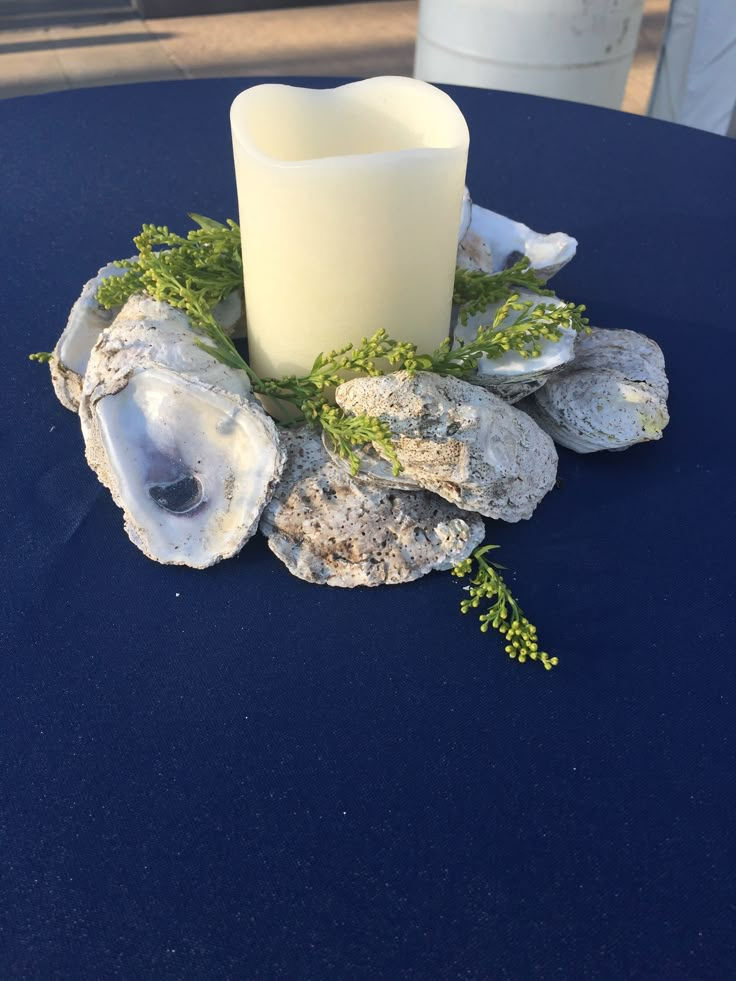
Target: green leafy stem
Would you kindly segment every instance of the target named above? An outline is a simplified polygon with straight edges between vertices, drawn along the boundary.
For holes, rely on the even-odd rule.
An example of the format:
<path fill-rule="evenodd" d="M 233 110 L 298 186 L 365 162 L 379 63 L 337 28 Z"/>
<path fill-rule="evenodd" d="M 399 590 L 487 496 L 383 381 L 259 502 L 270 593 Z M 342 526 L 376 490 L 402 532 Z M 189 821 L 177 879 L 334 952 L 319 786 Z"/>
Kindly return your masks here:
<path fill-rule="evenodd" d="M 452 574 L 459 578 L 469 577 L 468 598 L 461 601 L 460 607 L 463 614 L 479 608 L 482 603 L 487 601 L 491 604 L 487 610 L 479 615 L 481 631 L 485 633 L 493 626 L 506 640 L 505 652 L 520 663 L 530 660 L 540 662 L 547 671 L 558 665 L 558 658 L 550 656 L 539 647 L 536 627 L 530 623 L 498 571 L 503 567 L 486 559 L 489 552 L 498 548 L 498 545 L 489 544 L 477 549 L 466 559 L 452 569 Z"/>

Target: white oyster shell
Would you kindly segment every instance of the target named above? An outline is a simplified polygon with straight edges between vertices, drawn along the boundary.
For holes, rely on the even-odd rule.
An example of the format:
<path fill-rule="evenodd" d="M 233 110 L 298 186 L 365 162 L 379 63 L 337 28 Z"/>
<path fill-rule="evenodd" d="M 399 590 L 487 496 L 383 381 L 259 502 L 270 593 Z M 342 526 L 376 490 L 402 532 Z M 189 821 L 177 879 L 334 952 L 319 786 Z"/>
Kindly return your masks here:
<path fill-rule="evenodd" d="M 465 236 L 469 229 L 472 218 L 472 201 L 467 187 L 465 187 L 461 206 L 461 217 L 458 238 L 458 244 L 460 244 Z"/>
<path fill-rule="evenodd" d="M 79 410 L 88 462 L 125 514 L 125 529 L 135 545 L 157 562 L 203 568 L 236 554 L 256 530 L 260 516 L 282 471 L 284 456 L 274 424 L 257 403 L 248 397 L 250 387 L 245 373 L 226 368 L 195 345 L 195 335 L 183 314 L 147 297 L 135 296 L 127 303 L 112 326 L 102 333 L 89 358 Z"/>
<path fill-rule="evenodd" d="M 483 515 L 511 522 L 529 518 L 539 502 L 555 484 L 557 457 L 553 442 L 528 417 L 485 389 L 453 378 L 442 378 L 422 371 L 412 376 L 403 371 L 380 377 L 355 379 L 340 385 L 336 391 L 336 401 L 346 412 L 379 416 L 396 436 L 394 448 L 403 467 L 402 478 L 412 478 L 420 486 L 437 494 L 461 508 L 476 511 Z"/>
<path fill-rule="evenodd" d="M 307 429 L 283 433 L 288 455 L 283 477 L 261 518 L 261 529 L 273 551 L 296 577 L 315 583 L 339 587 L 374 586 L 412 581 L 434 570 L 449 569 L 471 553 L 484 539 L 485 527 L 479 515 L 461 512 L 445 501 L 423 491 L 384 490 L 354 482 L 342 468 L 329 460 L 319 436 Z"/>
<path fill-rule="evenodd" d="M 482 270 L 487 273 L 497 273 L 515 263 L 524 256 L 528 257 L 531 267 L 542 282 L 548 280 L 573 258 L 577 249 L 577 241 L 567 234 L 560 232 L 545 234 L 534 231 L 524 224 L 472 203 L 470 223 L 459 244 L 457 262 L 462 268 Z M 464 201 L 464 217 L 467 206 Z"/>
<path fill-rule="evenodd" d="M 74 412 L 78 410 L 84 376 L 92 348 L 98 339 L 102 330 L 110 325 L 120 311 L 120 307 L 106 309 L 97 302 L 96 294 L 103 281 L 109 277 L 122 275 L 127 271 L 110 262 L 98 271 L 97 275 L 86 283 L 79 298 L 73 305 L 66 325 L 55 347 L 50 364 L 51 377 L 56 395 L 64 406 Z M 213 308 L 213 315 L 225 332 L 233 336 L 241 336 L 244 332 L 244 309 L 240 291 L 235 291 Z"/>
<path fill-rule="evenodd" d="M 126 271 L 110 263 L 100 269 L 97 274 L 84 285 L 81 295 L 72 306 L 67 323 L 54 349 L 50 365 L 52 383 L 58 399 L 67 408 L 74 412 L 78 410 L 83 378 L 88 362 L 90 352 L 100 335 L 101 331 L 112 323 L 120 308 L 105 309 L 96 300 L 97 289 L 107 277 L 123 275 Z"/>
<path fill-rule="evenodd" d="M 540 388 L 551 374 L 574 359 L 577 333 L 573 327 L 564 328 L 559 340 L 540 339 L 537 346 L 540 353 L 535 356 L 531 354 L 531 345 L 527 345 L 528 357 L 524 357 L 521 352 L 509 351 L 497 359 L 481 358 L 473 382 L 488 388 L 507 402 L 514 403 Z M 502 303 L 498 302 L 470 317 L 465 325 L 457 321 L 453 333 L 455 346 L 459 340 L 467 343 L 473 340 L 480 326 L 492 324 Z M 564 306 L 564 302 L 553 296 L 546 296 L 521 288 L 518 292 L 520 302 L 543 303 L 557 307 Z M 507 326 L 519 315 L 513 311 L 502 321 L 500 326 Z"/>
<path fill-rule="evenodd" d="M 578 338 L 574 363 L 548 380 L 546 385 L 521 405 L 558 444 L 580 453 L 588 453 L 603 450 L 622 450 L 637 443 L 660 439 L 669 419 L 667 406 L 668 386 L 663 355 L 657 343 L 642 334 L 627 330 L 593 329 L 592 334 Z"/>

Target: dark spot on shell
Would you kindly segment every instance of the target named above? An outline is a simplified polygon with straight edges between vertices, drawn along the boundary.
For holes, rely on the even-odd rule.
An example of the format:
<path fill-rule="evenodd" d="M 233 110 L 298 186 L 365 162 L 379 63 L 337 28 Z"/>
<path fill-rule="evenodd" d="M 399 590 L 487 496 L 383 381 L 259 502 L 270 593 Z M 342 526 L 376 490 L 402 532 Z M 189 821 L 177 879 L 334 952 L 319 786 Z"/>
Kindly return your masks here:
<path fill-rule="evenodd" d="M 199 506 L 203 498 L 202 485 L 196 476 L 189 474 L 167 483 L 150 485 L 147 492 L 151 498 L 160 508 L 173 514 L 183 514 L 191 512 Z"/>
<path fill-rule="evenodd" d="M 518 262 L 525 257 L 524 253 L 518 250 L 514 250 L 508 254 L 504 262 L 503 269 L 509 269 Z"/>

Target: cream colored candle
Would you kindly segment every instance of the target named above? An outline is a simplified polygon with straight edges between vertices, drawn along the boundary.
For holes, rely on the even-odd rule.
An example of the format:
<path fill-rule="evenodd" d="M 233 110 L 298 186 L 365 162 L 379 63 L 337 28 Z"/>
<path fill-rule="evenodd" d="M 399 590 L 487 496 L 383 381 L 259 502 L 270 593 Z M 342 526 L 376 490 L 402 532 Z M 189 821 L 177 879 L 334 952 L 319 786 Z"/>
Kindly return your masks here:
<path fill-rule="evenodd" d="M 448 334 L 458 231 L 469 139 L 466 121 L 450 97 L 427 83 L 404 77 L 380 77 L 321 91 L 276 84 L 258 85 L 241 93 L 232 104 L 231 119 L 243 249 L 246 308 L 251 365 L 263 377 L 308 372 L 317 354 L 369 336 L 382 327 L 397 339 L 414 341 L 425 351 L 434 349 Z"/>

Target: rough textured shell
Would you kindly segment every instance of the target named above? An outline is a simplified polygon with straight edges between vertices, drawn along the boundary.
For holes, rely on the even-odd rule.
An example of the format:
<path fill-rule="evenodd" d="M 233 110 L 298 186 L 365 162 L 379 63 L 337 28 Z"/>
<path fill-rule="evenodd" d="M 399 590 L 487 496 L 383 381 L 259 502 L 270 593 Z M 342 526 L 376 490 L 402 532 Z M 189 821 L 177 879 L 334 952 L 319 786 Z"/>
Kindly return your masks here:
<path fill-rule="evenodd" d="M 540 388 L 551 373 L 572 361 L 575 356 L 576 332 L 573 328 L 566 328 L 558 341 L 543 339 L 539 342 L 540 355 L 524 357 L 519 352 L 509 351 L 498 359 L 483 358 L 479 363 L 478 371 L 472 381 L 487 388 L 509 403 L 515 403 Z M 466 343 L 474 339 L 480 326 L 491 324 L 502 304 L 499 302 L 488 306 L 485 310 L 468 318 L 467 324 L 456 323 L 453 332 L 455 343 L 460 340 Z M 543 303 L 563 307 L 563 302 L 554 296 L 545 296 L 521 288 L 518 292 L 521 302 Z M 501 324 L 507 325 L 517 315 L 513 312 Z"/>
<path fill-rule="evenodd" d="M 92 348 L 99 338 L 101 331 L 110 325 L 120 312 L 120 307 L 106 309 L 97 302 L 96 294 L 103 281 L 109 277 L 122 275 L 127 271 L 111 262 L 98 271 L 97 275 L 86 283 L 79 298 L 73 305 L 66 325 L 56 345 L 50 364 L 51 377 L 56 395 L 63 405 L 72 411 L 78 410 L 84 376 Z M 213 314 L 225 331 L 234 336 L 240 336 L 244 331 L 244 316 L 242 299 L 239 291 L 234 291 L 213 309 Z"/>
<path fill-rule="evenodd" d="M 248 378 L 220 364 L 195 345 L 196 335 L 180 322 L 184 315 L 148 298 L 131 298 L 113 326 L 104 331 L 91 353 L 79 411 L 88 462 L 125 514 L 125 528 L 132 541 L 147 555 L 158 562 L 203 568 L 236 554 L 256 530 L 261 513 L 282 471 L 284 456 L 274 424 L 255 401 L 248 398 Z M 147 309 L 151 319 L 141 318 Z"/>
<path fill-rule="evenodd" d="M 549 279 L 567 264 L 575 255 L 578 243 L 573 237 L 561 232 L 545 234 L 534 231 L 526 225 L 472 203 L 471 221 L 459 245 L 457 261 L 462 268 L 479 269 L 488 273 L 497 273 L 515 263 L 524 256 L 528 257 L 531 267 L 543 282 Z"/>
<path fill-rule="evenodd" d="M 579 453 L 587 453 L 602 450 L 622 450 L 637 443 L 659 439 L 669 420 L 667 405 L 668 386 L 662 352 L 654 340 L 632 331 L 594 329 L 590 335 L 579 338 L 574 363 L 548 380 L 543 389 L 523 403 L 523 407 L 556 442 Z"/>
<path fill-rule="evenodd" d="M 248 395 L 252 389 L 246 371 L 232 369 L 216 360 L 196 343 L 199 336 L 192 328 L 184 313 L 146 295 L 140 294 L 130 298 L 118 314 L 111 329 L 98 336 L 94 354 L 94 368 L 89 379 L 85 378 L 84 390 L 90 394 L 99 383 L 108 391 L 116 387 L 118 378 L 124 379 L 134 367 L 156 363 L 204 384 L 217 387 L 242 396 Z"/>
<path fill-rule="evenodd" d="M 58 399 L 67 408 L 74 412 L 78 410 L 83 378 L 88 362 L 90 353 L 102 330 L 112 323 L 120 308 L 105 309 L 96 301 L 96 294 L 102 282 L 109 277 L 123 275 L 125 270 L 110 263 L 100 269 L 95 277 L 89 280 L 84 286 L 81 294 L 71 309 L 67 323 L 54 349 L 52 358 L 49 364 L 53 386 Z"/>
<path fill-rule="evenodd" d="M 664 399 L 668 397 L 668 380 L 666 375 L 664 356 L 660 347 L 654 340 L 640 333 L 623 329 L 613 329 L 593 328 L 590 333 L 581 335 L 576 350 L 576 359 L 574 370 L 593 370 L 614 368 L 619 371 L 632 383 L 640 382 L 648 385 Z"/>
<path fill-rule="evenodd" d="M 462 508 L 511 522 L 529 518 L 539 502 L 555 484 L 557 456 L 552 440 L 526 415 L 483 388 L 452 378 L 442 378 L 422 371 L 411 377 L 404 371 L 382 377 L 354 379 L 338 387 L 335 399 L 343 409 L 354 414 L 365 413 L 382 418 L 397 437 L 394 446 L 404 470 L 402 476 L 412 478 L 420 485 Z"/>
<path fill-rule="evenodd" d="M 297 577 L 310 582 L 340 587 L 371 586 L 409 582 L 435 570 L 449 569 L 471 553 L 484 539 L 485 527 L 480 516 L 463 512 L 425 491 L 384 490 L 355 482 L 342 468 L 329 460 L 319 436 L 308 430 L 283 433 L 283 439 L 287 447 L 287 461 L 283 477 L 261 519 L 261 529 L 269 541 L 269 547 Z"/>

